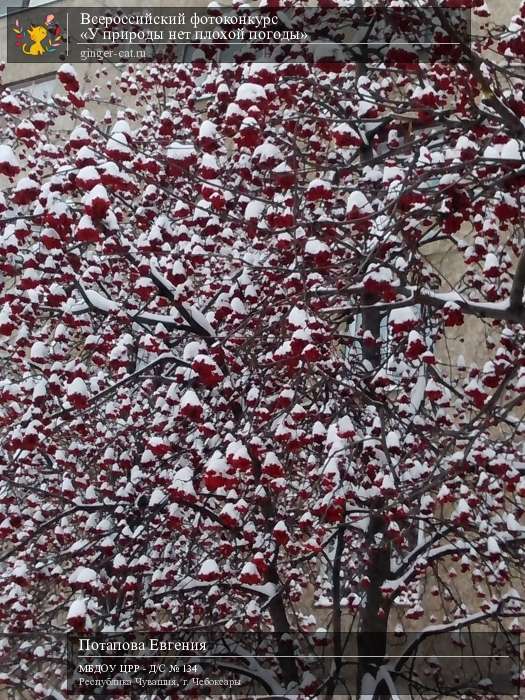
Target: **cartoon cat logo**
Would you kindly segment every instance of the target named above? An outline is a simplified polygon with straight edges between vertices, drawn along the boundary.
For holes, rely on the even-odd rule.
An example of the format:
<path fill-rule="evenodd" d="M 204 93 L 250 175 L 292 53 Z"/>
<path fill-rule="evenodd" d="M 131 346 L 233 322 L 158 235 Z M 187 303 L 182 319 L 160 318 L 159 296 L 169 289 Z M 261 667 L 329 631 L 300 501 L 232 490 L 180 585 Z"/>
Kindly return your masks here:
<path fill-rule="evenodd" d="M 15 25 L 13 29 L 16 35 L 16 44 L 25 55 L 37 57 L 55 51 L 63 42 L 62 31 L 59 25 L 53 22 L 55 15 L 48 15 L 43 23 L 39 25 L 32 24 L 26 29 L 22 28 L 18 19 L 15 21 Z"/>

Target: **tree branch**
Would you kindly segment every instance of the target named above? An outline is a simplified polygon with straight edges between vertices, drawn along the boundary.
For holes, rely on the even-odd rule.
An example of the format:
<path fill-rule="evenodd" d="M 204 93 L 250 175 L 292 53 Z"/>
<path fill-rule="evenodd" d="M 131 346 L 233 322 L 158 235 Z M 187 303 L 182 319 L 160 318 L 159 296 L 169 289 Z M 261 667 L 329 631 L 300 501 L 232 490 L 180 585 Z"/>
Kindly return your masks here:
<path fill-rule="evenodd" d="M 517 264 L 511 289 L 510 294 L 509 310 L 523 314 L 523 294 L 525 286 L 525 248 L 521 254 Z"/>

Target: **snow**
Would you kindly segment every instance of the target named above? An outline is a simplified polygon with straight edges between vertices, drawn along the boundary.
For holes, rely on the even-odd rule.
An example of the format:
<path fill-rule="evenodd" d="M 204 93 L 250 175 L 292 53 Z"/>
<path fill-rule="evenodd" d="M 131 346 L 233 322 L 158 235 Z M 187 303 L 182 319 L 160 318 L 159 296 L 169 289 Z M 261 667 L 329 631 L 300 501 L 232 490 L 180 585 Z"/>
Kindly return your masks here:
<path fill-rule="evenodd" d="M 251 463 L 251 459 L 248 452 L 246 446 L 239 441 L 232 441 L 228 446 L 226 450 L 226 457 L 232 459 L 233 461 L 238 460 L 242 460 Z"/>
<path fill-rule="evenodd" d="M 101 184 L 97 184 L 88 192 L 84 196 L 83 200 L 83 204 L 88 205 L 92 204 L 95 199 L 99 199 L 105 201 L 109 201 L 108 193 L 105 187 Z"/>
<path fill-rule="evenodd" d="M 277 595 L 277 588 L 275 584 L 269 582 L 264 584 L 241 584 L 240 588 L 268 597 L 266 598 L 271 599 Z"/>
<path fill-rule="evenodd" d="M 499 269 L 499 263 L 497 257 L 492 253 L 488 253 L 485 258 L 484 267 L 484 272 L 490 271 L 495 269 Z"/>
<path fill-rule="evenodd" d="M 220 474 L 228 472 L 229 467 L 224 457 L 220 451 L 216 450 L 211 457 L 208 462 L 207 466 L 207 470 L 213 471 L 215 473 Z"/>
<path fill-rule="evenodd" d="M 389 449 L 396 448 L 400 447 L 400 435 L 398 431 L 388 431 L 386 438 L 386 444 Z"/>
<path fill-rule="evenodd" d="M 477 151 L 478 147 L 476 143 L 472 141 L 465 135 L 461 135 L 457 140 L 455 148 L 459 151 L 470 149 Z"/>
<path fill-rule="evenodd" d="M 190 362 L 195 358 L 205 349 L 201 341 L 191 341 L 185 345 L 183 353 L 183 357 L 185 361 Z"/>
<path fill-rule="evenodd" d="M 108 145 L 107 147 L 108 155 L 112 154 L 115 152 L 123 156 L 130 158 L 132 157 L 133 153 L 129 145 L 128 140 L 124 132 L 117 132 L 112 135 L 108 140 Z"/>
<path fill-rule="evenodd" d="M 281 161 L 285 159 L 280 149 L 276 145 L 267 141 L 260 145 L 254 150 L 253 155 L 253 159 L 258 161 L 264 163 L 269 160 L 274 159 L 277 161 Z"/>
<path fill-rule="evenodd" d="M 260 73 L 273 75 L 277 69 L 276 63 L 258 62 L 257 63 L 247 64 L 249 75 L 257 77 Z M 212 5 L 220 6 L 220 4 L 212 2 L 207 6 L 209 7 Z"/>
<path fill-rule="evenodd" d="M 71 604 L 67 616 L 68 620 L 75 618 L 81 618 L 86 616 L 87 610 L 86 606 L 86 602 L 84 598 L 76 598 Z"/>
<path fill-rule="evenodd" d="M 524 392 L 525 390 L 525 371 L 521 370 L 520 371 L 515 387 L 515 390 L 519 392 Z M 1 326 L 1 322 L 0 320 L 0 324 Z"/>
<path fill-rule="evenodd" d="M 253 83 L 244 83 L 238 87 L 236 95 L 236 101 L 246 101 L 255 102 L 266 99 L 266 92 L 264 88 L 260 85 Z"/>
<path fill-rule="evenodd" d="M 319 62 L 328 61 L 328 66 L 332 63 L 336 63 L 344 61 L 344 53 L 341 46 L 339 44 L 323 41 L 323 42 L 314 44 L 313 55 L 314 62 Z M 367 112 L 370 105 L 368 105 Z"/>
<path fill-rule="evenodd" d="M 219 574 L 219 568 L 215 560 L 211 559 L 206 559 L 202 564 L 199 571 L 199 577 L 207 577 L 217 575 Z"/>
<path fill-rule="evenodd" d="M 490 536 L 487 540 L 487 552 L 490 554 L 497 554 L 499 555 L 501 551 L 500 546 L 496 537 L 492 536 Z"/>
<path fill-rule="evenodd" d="M 402 169 L 397 166 L 392 166 L 386 165 L 383 169 L 383 174 L 382 178 L 384 183 L 389 183 L 395 180 L 399 181 L 404 179 L 404 173 Z"/>
<path fill-rule="evenodd" d="M 330 190 L 331 188 L 331 184 L 326 180 L 324 180 L 320 178 L 314 178 L 308 185 L 308 190 L 312 190 L 316 188 L 320 188 L 324 190 Z"/>
<path fill-rule="evenodd" d="M 12 572 L 11 574 L 13 578 L 26 578 L 28 572 L 28 568 L 26 563 L 22 561 L 18 561 L 16 565 L 12 568 Z"/>
<path fill-rule="evenodd" d="M 87 396 L 89 392 L 88 391 L 85 381 L 80 377 L 76 377 L 72 382 L 68 384 L 67 391 L 69 396 L 75 395 L 82 396 Z"/>
<path fill-rule="evenodd" d="M 4 326 L 9 327 L 11 322 L 12 314 L 11 307 L 9 303 L 5 303 L 0 311 L 0 327 Z"/>
<path fill-rule="evenodd" d="M 347 202 L 347 212 L 351 211 L 354 207 L 364 214 L 373 213 L 373 210 L 368 201 L 365 195 L 359 190 L 354 190 L 349 196 Z"/>
<path fill-rule="evenodd" d="M 353 127 L 346 123 L 342 123 L 337 125 L 334 130 L 335 131 L 342 134 L 348 134 L 352 136 L 353 137 L 360 138 L 359 134 L 356 131 Z"/>
<path fill-rule="evenodd" d="M 188 389 L 183 395 L 180 400 L 181 407 L 190 406 L 194 407 L 201 406 L 201 402 L 196 394 L 192 389 Z"/>
<path fill-rule="evenodd" d="M 37 399 L 41 397 L 45 397 L 47 394 L 47 385 L 46 381 L 42 379 L 36 383 L 33 392 L 33 400 Z"/>
<path fill-rule="evenodd" d="M 97 573 L 93 569 L 86 567 L 81 567 L 76 568 L 69 578 L 69 583 L 90 583 L 96 581 L 97 577 Z"/>
<path fill-rule="evenodd" d="M 253 200 L 246 205 L 244 216 L 246 220 L 257 220 L 262 214 L 266 207 L 266 205 L 264 202 L 257 200 Z"/>
<path fill-rule="evenodd" d="M 94 160 L 95 162 L 97 159 L 95 152 L 91 148 L 86 145 L 80 148 L 77 153 L 77 159 L 82 162 Z"/>
<path fill-rule="evenodd" d="M 184 492 L 194 494 L 193 481 L 193 471 L 191 467 L 185 466 L 176 471 L 173 476 L 172 481 L 171 488 L 180 490 Z"/>
<path fill-rule="evenodd" d="M 225 515 L 229 517 L 234 521 L 240 522 L 240 515 L 236 507 L 233 503 L 226 503 L 223 507 L 221 511 L 221 515 Z"/>
<path fill-rule="evenodd" d="M 459 293 L 453 291 L 449 292 L 437 292 L 427 289 L 423 289 L 422 293 L 426 296 L 442 301 L 456 303 L 461 307 L 461 304 L 468 304 L 468 306 L 481 311 L 484 310 L 506 310 L 509 306 L 509 298 L 496 302 L 474 302 L 467 299 Z"/>
<path fill-rule="evenodd" d="M 290 173 L 293 172 L 292 168 L 285 162 L 284 161 L 280 163 L 274 168 L 273 168 L 272 172 L 276 174 Z"/>
<path fill-rule="evenodd" d="M 210 336 L 215 336 L 215 330 L 204 315 L 197 309 L 193 306 L 188 303 L 182 302 L 182 307 L 195 323 Z"/>
<path fill-rule="evenodd" d="M 167 498 L 167 497 L 161 488 L 156 487 L 152 493 L 149 500 L 148 507 L 154 507 L 165 503 Z"/>
<path fill-rule="evenodd" d="M 418 318 L 418 314 L 417 310 L 415 306 L 406 306 L 408 307 L 403 307 L 392 310 L 389 315 L 389 320 L 391 324 L 400 325 L 400 326 L 404 324 L 409 323 L 417 322 Z"/>
<path fill-rule="evenodd" d="M 455 512 L 457 514 L 469 514 L 471 513 L 471 509 L 466 500 L 462 498 L 463 499 L 459 499 Z M 443 494 L 446 495 L 448 494 Z"/>
<path fill-rule="evenodd" d="M 9 146 L 4 144 L 0 144 L 0 163 L 6 163 L 14 167 L 19 167 L 19 163 L 14 153 L 13 149 Z"/>
<path fill-rule="evenodd" d="M 282 467 L 281 463 L 277 456 L 274 452 L 268 452 L 265 457 L 263 464 L 263 468 L 272 466 L 273 467 Z"/>
<path fill-rule="evenodd" d="M 25 190 L 29 190 L 40 189 L 40 185 L 33 179 L 29 177 L 22 177 L 17 183 L 15 190 L 16 192 L 20 192 Z"/>
<path fill-rule="evenodd" d="M 219 167 L 216 156 L 212 154 L 208 153 L 204 153 L 201 155 L 200 162 L 201 166 L 218 172 Z"/>
<path fill-rule="evenodd" d="M 227 107 L 226 112 L 226 118 L 235 116 L 244 115 L 245 113 L 236 102 L 230 102 Z"/>
<path fill-rule="evenodd" d="M 119 310 L 121 306 L 117 303 L 103 296 L 94 290 L 90 289 L 85 289 L 84 292 L 89 301 L 95 308 L 106 313 L 114 312 Z"/>
<path fill-rule="evenodd" d="M 292 326 L 298 328 L 302 328 L 306 327 L 308 320 L 308 316 L 305 310 L 294 306 L 290 312 L 288 316 L 288 323 Z"/>
<path fill-rule="evenodd" d="M 125 557 L 120 553 L 117 553 L 113 559 L 113 566 L 116 570 L 121 569 L 123 569 L 127 567 L 127 561 Z"/>
<path fill-rule="evenodd" d="M 520 161 L 523 160 L 523 149 L 520 144 L 516 139 L 511 139 L 506 143 L 504 144 L 501 150 L 501 159 L 506 160 Z"/>
<path fill-rule="evenodd" d="M 196 153 L 194 145 L 190 143 L 185 144 L 180 142 L 174 141 L 167 148 L 167 157 L 172 160 L 183 160 L 189 157 L 192 157 Z"/>
<path fill-rule="evenodd" d="M 1 103 L 4 104 L 8 105 L 21 109 L 21 106 L 19 101 L 14 95 L 10 94 L 4 94 L 1 99 Z"/>
<path fill-rule="evenodd" d="M 97 170 L 94 166 L 85 166 L 79 170 L 76 176 L 77 180 L 85 181 L 89 182 L 94 181 L 100 181 L 100 176 Z"/>
<path fill-rule="evenodd" d="M 86 141 L 84 140 L 90 141 L 89 132 L 82 126 L 78 124 L 71 132 L 69 137 L 70 141 Z"/>
<path fill-rule="evenodd" d="M 508 513 L 506 517 L 506 527 L 510 533 L 523 532 L 525 528 L 524 526 L 520 524 L 513 513 Z"/>
<path fill-rule="evenodd" d="M 484 159 L 501 159 L 501 151 L 502 149 L 500 145 L 490 145 L 485 148 L 483 155 Z"/>
<path fill-rule="evenodd" d="M 129 123 L 124 119 L 118 119 L 112 127 L 111 132 L 113 135 L 120 134 L 126 134 L 131 135 L 132 132 Z M 127 143 L 127 140 L 124 142 Z"/>
<path fill-rule="evenodd" d="M 461 177 L 459 173 L 446 173 L 440 178 L 439 183 L 440 185 L 444 186 L 448 185 L 452 185 L 457 182 L 461 179 Z"/>
<path fill-rule="evenodd" d="M 311 255 L 317 255 L 321 253 L 328 252 L 330 250 L 327 244 L 322 241 L 315 239 L 311 239 L 307 241 L 305 248 L 305 253 Z"/>
<path fill-rule="evenodd" d="M 41 360 L 47 358 L 49 352 L 48 348 L 42 341 L 37 341 L 32 344 L 30 355 L 32 360 Z"/>
<path fill-rule="evenodd" d="M 346 435 L 351 436 L 355 433 L 355 428 L 350 416 L 346 415 L 340 418 L 337 422 L 337 432 L 339 435 L 346 436 Z"/>
<path fill-rule="evenodd" d="M 210 120 L 205 120 L 201 125 L 199 131 L 199 138 L 215 138 L 217 134 L 217 128 L 215 124 Z"/>
<path fill-rule="evenodd" d="M 242 300 L 237 297 L 234 297 L 231 302 L 231 309 L 236 313 L 241 316 L 246 315 L 246 309 L 242 301 Z"/>
<path fill-rule="evenodd" d="M 392 283 L 394 280 L 394 276 L 392 272 L 389 268 L 382 266 L 378 268 L 367 273 L 364 278 L 364 281 L 369 280 L 373 280 L 376 282 L 381 282 Z"/>
<path fill-rule="evenodd" d="M 59 73 L 69 76 L 73 78 L 77 78 L 77 73 L 75 69 L 72 65 L 68 63 L 65 63 L 61 65 L 59 69 Z"/>

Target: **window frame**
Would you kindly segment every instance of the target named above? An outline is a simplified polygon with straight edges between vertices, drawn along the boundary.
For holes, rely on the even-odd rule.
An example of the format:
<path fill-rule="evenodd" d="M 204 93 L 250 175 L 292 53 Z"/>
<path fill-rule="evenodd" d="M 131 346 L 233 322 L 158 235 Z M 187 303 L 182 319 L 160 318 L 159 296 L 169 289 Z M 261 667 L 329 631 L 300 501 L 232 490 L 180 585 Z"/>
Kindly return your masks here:
<path fill-rule="evenodd" d="M 17 0 L 5 0 L 6 4 L 5 5 L 0 5 L 0 19 L 3 19 L 14 14 L 42 6 L 57 4 L 52 0 L 45 0 L 34 5 L 30 4 L 35 0 L 21 0 L 19 7 L 13 7 L 13 3 Z M 7 11 L 11 8 L 10 12 Z"/>
<path fill-rule="evenodd" d="M 10 89 L 13 94 L 22 90 L 31 88 L 32 86 L 57 80 L 57 71 L 55 70 L 54 70 L 27 78 L 23 78 L 5 83 L 4 87 Z"/>

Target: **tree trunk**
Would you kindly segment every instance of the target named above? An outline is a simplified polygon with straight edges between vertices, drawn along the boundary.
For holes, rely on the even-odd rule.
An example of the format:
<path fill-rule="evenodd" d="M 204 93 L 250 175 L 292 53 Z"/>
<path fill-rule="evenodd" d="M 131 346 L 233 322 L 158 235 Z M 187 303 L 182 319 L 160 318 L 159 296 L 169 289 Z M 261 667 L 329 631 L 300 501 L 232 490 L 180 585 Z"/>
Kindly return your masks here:
<path fill-rule="evenodd" d="M 294 656 L 295 652 L 293 640 L 290 634 L 290 627 L 281 593 L 273 598 L 270 603 L 268 609 L 270 614 L 277 639 L 277 654 L 283 678 L 287 686 L 291 683 L 298 683 L 298 674 L 297 667 Z M 278 586 L 279 584 L 279 579 L 274 563 L 269 567 L 268 576 L 268 580 Z M 288 635 L 286 639 L 282 639 L 282 635 Z"/>
<path fill-rule="evenodd" d="M 273 598 L 269 604 L 268 608 L 275 632 L 278 661 L 281 669 L 283 680 L 287 686 L 291 683 L 297 683 L 299 678 L 296 662 L 294 657 L 295 651 L 292 638 L 282 640 L 282 635 L 289 635 L 290 627 L 282 592 Z M 265 518 L 266 531 L 271 532 L 275 519 L 275 508 L 271 498 L 265 498 L 261 504 L 261 511 Z M 278 587 L 280 584 L 277 567 L 277 553 L 269 566 L 266 580 Z M 261 474 L 261 465 L 259 459 L 251 452 L 254 468 L 254 476 L 256 485 L 260 482 Z"/>
<path fill-rule="evenodd" d="M 358 689 L 360 693 L 364 677 L 367 673 L 376 678 L 378 668 L 382 662 L 386 653 L 389 603 L 382 595 L 381 586 L 388 577 L 390 569 L 390 548 L 388 542 L 382 541 L 377 548 L 374 544 L 376 535 L 384 536 L 385 524 L 383 517 L 379 514 L 371 515 L 366 538 L 369 557 L 364 574 L 370 580 L 366 592 L 366 600 L 360 614 L 358 637 Z M 363 331 L 369 331 L 376 340 L 380 340 L 381 315 L 379 311 L 367 310 L 363 315 L 362 323 Z M 381 364 L 381 351 L 379 341 L 374 347 L 364 346 L 363 355 L 375 369 Z M 364 294 L 362 300 L 365 307 L 379 301 L 374 295 Z M 382 688 L 376 698 L 390 698 L 387 688 Z"/>
<path fill-rule="evenodd" d="M 384 533 L 384 522 L 381 516 L 375 515 L 371 517 L 367 535 L 369 555 L 369 561 L 367 565 L 366 574 L 370 582 L 366 592 L 366 602 L 361 610 L 358 637 L 358 688 L 361 689 L 364 676 L 369 674 L 376 678 L 378 668 L 381 664 L 386 654 L 389 601 L 385 599 L 381 591 L 382 584 L 388 577 L 390 569 L 390 549 L 388 544 L 382 543 L 377 549 L 373 545 L 373 540 L 375 535 Z M 380 694 L 377 698 L 391 697 Z"/>

